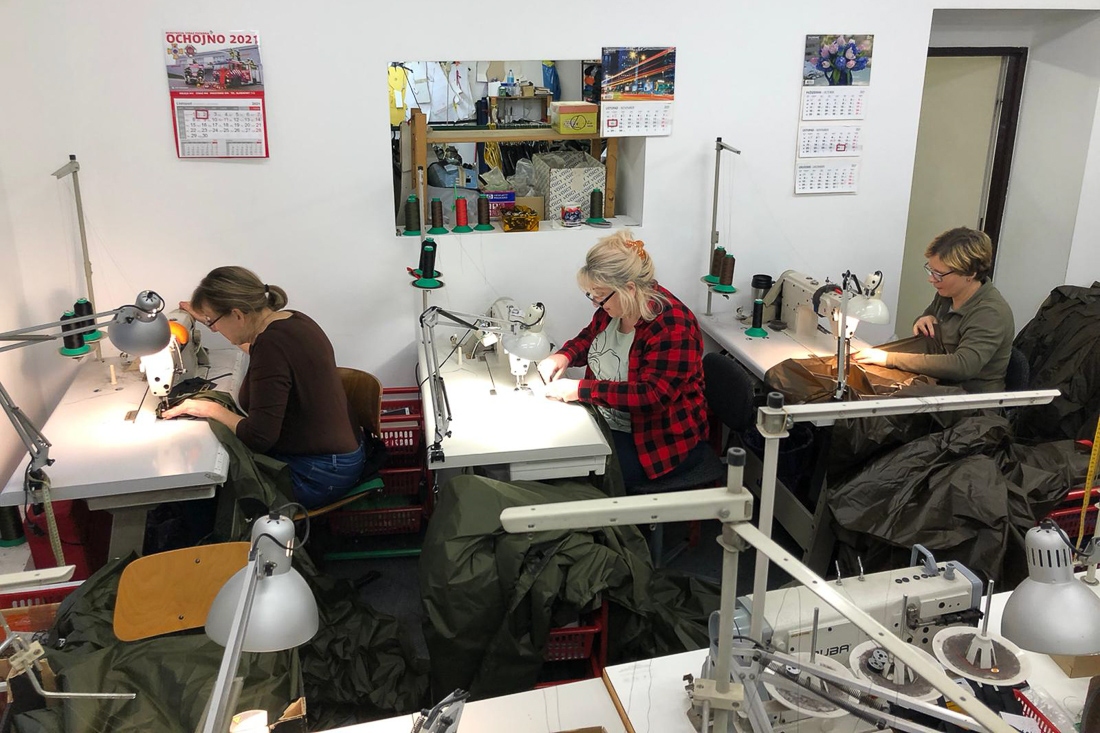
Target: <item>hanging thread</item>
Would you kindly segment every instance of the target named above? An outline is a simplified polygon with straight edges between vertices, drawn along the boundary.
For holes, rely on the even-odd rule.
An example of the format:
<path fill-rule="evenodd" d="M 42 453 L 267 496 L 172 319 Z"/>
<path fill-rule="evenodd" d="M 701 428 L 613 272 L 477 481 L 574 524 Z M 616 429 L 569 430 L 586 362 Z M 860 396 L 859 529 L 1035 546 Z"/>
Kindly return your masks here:
<path fill-rule="evenodd" d="M 488 198 L 486 194 L 480 194 L 477 200 L 477 215 L 478 223 L 475 229 L 481 231 L 494 229 L 490 223 L 490 206 Z"/>
<path fill-rule="evenodd" d="M 404 217 L 405 223 L 405 230 L 403 234 L 406 236 L 419 236 L 421 227 L 419 203 L 415 194 L 411 194 L 408 198 L 405 205 Z"/>
<path fill-rule="evenodd" d="M 76 314 L 72 311 L 67 311 L 60 317 L 62 322 L 61 326 L 63 346 L 59 350 L 62 355 L 67 356 L 78 356 L 87 353 L 91 348 L 84 343 L 84 339 L 82 334 L 72 332 L 79 329 L 76 320 Z"/>

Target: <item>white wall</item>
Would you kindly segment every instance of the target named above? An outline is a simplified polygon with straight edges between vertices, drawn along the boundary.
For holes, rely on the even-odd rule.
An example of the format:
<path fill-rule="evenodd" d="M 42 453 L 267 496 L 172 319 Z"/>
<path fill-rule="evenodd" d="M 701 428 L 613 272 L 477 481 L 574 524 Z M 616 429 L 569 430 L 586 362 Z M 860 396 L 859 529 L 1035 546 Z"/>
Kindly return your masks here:
<path fill-rule="evenodd" d="M 1097 204 L 1100 200 L 1100 124 L 1094 124 L 1088 151 L 1080 200 L 1082 204 L 1078 211 L 1066 275 L 1066 283 L 1074 285 L 1089 286 L 1100 280 L 1100 208 Z M 1098 99 L 1095 117 L 1100 119 L 1100 99 Z"/>
<path fill-rule="evenodd" d="M 1017 330 L 1030 320 L 1051 289 L 1067 281 L 1067 268 L 1074 243 L 1079 203 L 1090 200 L 1081 195 L 1100 86 L 1100 61 L 1094 51 L 1100 43 L 1100 14 L 1093 12 L 981 11 L 953 10 L 934 13 L 930 46 L 1029 46 L 1019 121 L 995 276 L 996 284 L 1012 307 Z M 1079 239 L 1080 257 L 1088 247 Z M 1095 242 L 1096 228 L 1090 238 Z"/>
<path fill-rule="evenodd" d="M 244 264 L 289 291 L 292 306 L 311 314 L 328 331 L 341 364 L 374 371 L 389 385 L 412 383 L 414 322 L 421 298 L 408 284 L 403 268 L 415 261 L 415 241 L 394 238 L 384 65 L 398 58 L 590 58 L 606 43 L 677 46 L 677 102 L 674 135 L 645 145 L 645 239 L 664 283 L 692 304 L 702 304 L 699 276 L 708 264 L 714 137 L 720 136 L 745 152 L 731 164 L 725 244 L 738 256 L 737 285 L 745 292 L 751 274 L 795 267 L 822 275 L 883 269 L 889 298 L 896 296 L 933 0 L 872 4 L 718 2 L 670 11 L 667 2 L 641 0 L 627 12 L 599 4 L 584 8 L 584 22 L 523 27 L 522 32 L 486 31 L 484 17 L 436 0 L 415 6 L 420 18 L 447 17 L 447 23 L 420 23 L 416 35 L 402 33 L 410 6 L 373 3 L 197 0 L 185 4 L 119 0 L 108 15 L 97 4 L 55 0 L 11 0 L 0 5 L 0 28 L 11 30 L 0 45 L 0 68 L 21 70 L 4 79 L 9 110 L 0 117 L 0 244 L 14 242 L 25 291 L 14 308 L 5 294 L 1 328 L 53 317 L 79 281 L 72 277 L 77 254 L 60 186 L 49 174 L 72 152 L 79 154 L 101 307 L 120 303 L 145 286 L 157 289 L 170 301 L 184 298 L 205 271 L 222 264 Z M 262 161 L 181 161 L 175 158 L 161 34 L 164 29 L 255 29 L 261 33 L 272 158 Z M 793 167 L 804 34 L 843 31 L 877 35 L 860 195 L 794 198 Z M 496 292 L 547 303 L 552 334 L 560 339 L 577 331 L 591 314 L 572 277 L 596 234 L 587 230 L 536 234 L 444 237 L 439 264 L 448 284 L 432 301 L 464 310 L 484 308 Z M 38 354 L 43 366 L 4 383 L 16 394 L 30 393 L 35 379 L 44 378 L 43 405 L 55 399 L 67 367 Z M 545 3 L 513 2 L 511 16 L 545 19 Z M 0 431 L 0 456 L 15 452 L 10 431 Z"/>

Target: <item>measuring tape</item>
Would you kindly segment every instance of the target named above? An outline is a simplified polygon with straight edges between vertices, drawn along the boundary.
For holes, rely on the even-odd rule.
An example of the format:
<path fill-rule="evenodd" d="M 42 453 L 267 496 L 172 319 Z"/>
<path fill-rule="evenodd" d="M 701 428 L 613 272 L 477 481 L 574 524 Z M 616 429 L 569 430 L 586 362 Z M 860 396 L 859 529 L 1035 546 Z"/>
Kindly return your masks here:
<path fill-rule="evenodd" d="M 1100 421 L 1098 421 L 1097 428 L 1093 441 L 1089 464 L 1086 475 L 1085 488 L 1082 505 L 1079 517 L 1079 531 L 1075 545 L 1080 548 L 1085 532 L 1085 520 L 1091 497 L 1092 489 L 1096 475 L 1097 465 L 1100 460 Z M 1100 522 L 1100 514 L 1096 520 Z"/>

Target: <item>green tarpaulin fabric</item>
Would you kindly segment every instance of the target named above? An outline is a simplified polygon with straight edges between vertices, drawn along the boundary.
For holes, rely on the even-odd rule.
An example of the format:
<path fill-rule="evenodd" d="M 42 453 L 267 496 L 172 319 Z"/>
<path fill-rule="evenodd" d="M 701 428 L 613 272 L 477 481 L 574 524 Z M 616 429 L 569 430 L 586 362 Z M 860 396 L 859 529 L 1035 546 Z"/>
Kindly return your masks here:
<path fill-rule="evenodd" d="M 550 628 L 598 606 L 604 596 L 613 603 L 611 658 L 634 659 L 700 648 L 707 644 L 706 619 L 718 606 L 717 586 L 673 578 L 653 570 L 645 540 L 636 526 L 620 526 L 588 530 L 506 534 L 498 518 L 505 507 L 607 497 L 586 483 L 505 482 L 474 476 L 458 476 L 443 487 L 421 552 L 419 578 L 425 613 L 425 633 L 432 660 L 432 691 L 437 696 L 459 687 L 479 698 L 527 690 L 537 681 Z"/>

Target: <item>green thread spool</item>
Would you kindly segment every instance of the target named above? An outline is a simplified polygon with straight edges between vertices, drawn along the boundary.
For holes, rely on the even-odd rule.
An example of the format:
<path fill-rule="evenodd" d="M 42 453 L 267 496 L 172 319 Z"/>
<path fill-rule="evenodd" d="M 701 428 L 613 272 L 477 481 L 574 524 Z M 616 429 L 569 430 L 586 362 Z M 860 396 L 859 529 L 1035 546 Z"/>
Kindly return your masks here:
<path fill-rule="evenodd" d="M 590 224 L 599 224 L 606 223 L 606 219 L 603 217 L 604 211 L 604 199 L 602 191 L 598 188 L 594 188 L 590 195 L 590 215 L 585 221 Z"/>
<path fill-rule="evenodd" d="M 94 314 L 94 306 L 86 299 L 81 297 L 74 305 L 73 312 L 82 319 L 75 328 L 80 329 L 95 325 L 94 319 L 89 317 Z M 102 331 L 97 329 L 90 332 L 86 332 L 82 334 L 85 343 L 94 342 L 100 340 L 104 335 Z"/>
<path fill-rule="evenodd" d="M 455 198 L 455 218 L 456 226 L 451 230 L 456 233 L 466 233 L 474 231 L 468 224 L 468 220 L 467 203 L 465 197 L 460 196 Z"/>
<path fill-rule="evenodd" d="M 490 231 L 494 229 L 490 222 L 490 206 L 488 198 L 486 194 L 480 194 L 477 201 L 477 210 L 478 224 L 473 228 L 478 231 Z"/>
<path fill-rule="evenodd" d="M 71 332 L 78 330 L 79 326 L 74 321 L 77 317 L 73 311 L 66 311 L 62 316 L 60 320 L 62 321 L 61 328 L 63 335 L 63 345 L 58 352 L 65 356 L 80 356 L 90 351 L 90 346 L 84 343 L 83 334 Z"/>
<path fill-rule="evenodd" d="M 746 335 L 753 337 L 767 337 L 767 331 L 762 328 L 762 324 L 764 304 L 763 299 L 756 299 L 753 304 L 752 327 L 746 331 Z"/>
<path fill-rule="evenodd" d="M 718 284 L 714 286 L 714 291 L 724 294 L 728 294 L 736 292 L 736 288 L 732 286 L 733 277 L 735 266 L 735 257 L 731 254 L 726 254 L 722 261 Z"/>
<path fill-rule="evenodd" d="M 715 285 L 719 283 L 720 276 L 721 272 L 722 264 L 726 255 L 725 247 L 719 246 L 712 251 L 712 257 L 709 274 L 704 277 L 704 281 L 711 285 Z"/>
<path fill-rule="evenodd" d="M 442 282 L 435 278 L 439 273 L 435 271 L 436 252 L 433 240 L 426 240 L 422 250 L 421 271 L 421 275 L 413 284 L 415 287 L 423 289 L 434 289 L 442 287 Z M 424 273 L 430 273 L 431 277 L 426 277 Z"/>

